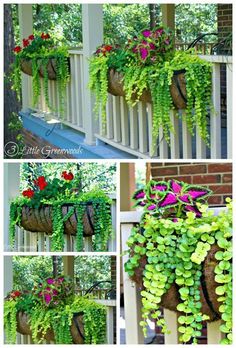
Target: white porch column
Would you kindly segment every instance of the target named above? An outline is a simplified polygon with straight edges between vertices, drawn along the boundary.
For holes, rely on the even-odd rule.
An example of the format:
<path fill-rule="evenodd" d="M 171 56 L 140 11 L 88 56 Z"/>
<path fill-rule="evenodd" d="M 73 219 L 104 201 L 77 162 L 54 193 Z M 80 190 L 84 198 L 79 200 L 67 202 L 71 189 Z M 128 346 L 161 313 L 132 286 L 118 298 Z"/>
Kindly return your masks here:
<path fill-rule="evenodd" d="M 64 275 L 67 276 L 71 277 L 73 280 L 74 276 L 74 256 L 63 256 L 63 265 Z"/>
<path fill-rule="evenodd" d="M 12 199 L 19 195 L 20 191 L 19 189 L 20 181 L 20 164 L 18 163 L 5 163 L 4 166 L 4 251 L 10 251 L 9 238 L 9 220 L 10 202 Z"/>
<path fill-rule="evenodd" d="M 4 298 L 7 294 L 7 293 L 11 291 L 13 287 L 13 273 L 12 260 L 12 256 L 5 256 L 4 259 Z"/>
<path fill-rule="evenodd" d="M 24 37 L 25 38 L 26 38 L 33 33 L 33 19 L 32 4 L 20 4 L 18 5 L 19 13 L 19 18 L 20 34 L 21 44 Z M 23 73 L 22 74 L 22 107 L 23 109 L 28 108 L 31 104 L 32 100 L 31 102 L 32 79 L 31 77 Z"/>
<path fill-rule="evenodd" d="M 162 23 L 166 26 L 173 30 L 175 30 L 175 4 L 161 4 L 162 16 Z"/>
<path fill-rule="evenodd" d="M 84 99 L 83 103 L 84 107 L 83 109 L 85 122 L 85 143 L 91 145 L 95 145 L 95 139 L 94 135 L 98 128 L 98 122 L 95 118 L 93 110 L 95 100 L 88 88 L 89 78 L 89 59 L 95 50 L 97 46 L 101 45 L 103 41 L 103 11 L 102 4 L 82 4 L 82 19 L 83 37 L 84 77 Z"/>

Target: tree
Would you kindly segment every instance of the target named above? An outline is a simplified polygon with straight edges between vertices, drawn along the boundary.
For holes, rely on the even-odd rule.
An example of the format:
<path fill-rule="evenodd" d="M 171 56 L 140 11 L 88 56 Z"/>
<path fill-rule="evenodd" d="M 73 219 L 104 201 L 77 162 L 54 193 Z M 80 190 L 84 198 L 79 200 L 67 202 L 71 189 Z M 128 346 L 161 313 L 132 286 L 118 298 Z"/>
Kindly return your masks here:
<path fill-rule="evenodd" d="M 147 5 L 149 6 L 150 24 L 150 29 L 152 30 L 157 24 L 157 20 L 156 13 L 157 5 L 155 4 L 151 4 Z"/>
<path fill-rule="evenodd" d="M 4 7 L 4 143 L 6 144 L 11 141 L 18 143 L 21 139 L 20 133 L 19 131 L 22 127 L 18 117 L 18 113 L 20 109 L 20 103 L 17 98 L 15 91 L 12 90 L 12 85 L 9 77 L 11 74 L 11 64 L 13 63 L 14 59 L 13 49 L 15 45 L 14 40 L 14 31 L 12 17 L 12 13 L 11 4 L 5 4 Z"/>
<path fill-rule="evenodd" d="M 77 286 L 82 289 L 88 289 L 97 282 L 102 281 L 111 281 L 111 271 L 110 256 L 79 256 L 75 258 L 75 274 Z M 101 288 L 105 288 L 109 285 L 106 283 L 101 284 Z"/>
<path fill-rule="evenodd" d="M 77 181 L 77 189 L 80 191 L 86 192 L 96 188 L 100 189 L 107 193 L 112 193 L 116 191 L 116 165 L 108 162 L 102 163 L 89 162 L 85 163 L 80 162 L 76 164 L 77 163 L 24 163 L 21 165 L 20 176 L 21 177 L 20 188 L 21 191 L 29 186 L 31 182 L 39 176 L 44 175 L 46 179 L 61 178 L 61 174 L 64 170 L 68 171 L 72 171 Z"/>
<path fill-rule="evenodd" d="M 142 29 L 161 24 L 161 8 L 160 4 L 103 4 L 104 26 L 104 39 L 106 43 L 124 43 Z M 37 32 L 47 31 L 62 40 L 70 46 L 82 46 L 82 9 L 81 4 L 33 4 L 34 30 Z M 178 40 L 182 42 L 190 42 L 198 36 L 200 32 L 211 32 L 217 30 L 217 4 L 176 4 L 176 29 L 178 33 Z M 16 42 L 19 43 L 19 27 L 17 15 L 17 5 L 12 5 L 12 12 L 14 25 L 16 36 Z"/>
<path fill-rule="evenodd" d="M 35 284 L 40 282 L 42 280 L 53 276 L 55 277 L 64 274 L 63 269 L 62 256 L 56 256 L 56 266 L 52 264 L 55 262 L 55 256 L 13 256 L 13 288 L 19 290 L 31 290 Z M 98 281 L 111 281 L 111 258 L 108 256 L 77 256 L 75 259 L 75 275 L 77 287 L 88 290 L 92 285 Z M 106 288 L 108 284 L 104 283 L 105 284 L 100 286 Z"/>

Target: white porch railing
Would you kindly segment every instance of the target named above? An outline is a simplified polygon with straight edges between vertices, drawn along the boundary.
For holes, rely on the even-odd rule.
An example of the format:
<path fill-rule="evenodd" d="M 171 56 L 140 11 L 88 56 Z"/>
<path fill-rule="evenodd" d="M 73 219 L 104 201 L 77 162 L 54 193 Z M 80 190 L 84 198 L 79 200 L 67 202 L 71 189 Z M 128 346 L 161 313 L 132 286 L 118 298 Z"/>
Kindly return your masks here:
<path fill-rule="evenodd" d="M 15 246 L 14 251 L 19 252 L 51 252 L 51 236 L 43 232 L 31 232 L 27 231 L 22 228 L 16 227 L 15 242 Z M 116 240 L 115 236 L 116 226 L 116 200 L 115 195 L 109 195 L 112 200 L 111 211 L 112 223 L 113 231 L 113 235 L 108 242 L 108 252 L 116 251 Z M 64 252 L 75 252 L 76 250 L 75 244 L 76 246 L 75 236 L 68 235 L 64 235 Z M 84 251 L 93 251 L 92 244 L 92 237 L 84 237 Z"/>
<path fill-rule="evenodd" d="M 168 158 L 175 159 L 182 158 L 187 159 L 192 158 L 203 159 L 208 157 L 213 159 L 222 157 L 221 118 L 221 77 L 220 69 L 222 64 L 226 66 L 226 71 L 227 119 L 227 151 L 226 158 L 232 158 L 232 56 L 210 56 L 204 55 L 200 57 L 213 63 L 212 85 L 212 99 L 215 112 L 211 114 L 209 120 L 210 148 L 208 156 L 206 146 L 197 131 L 195 137 L 191 136 L 188 130 L 185 122 L 180 122 L 175 115 L 177 113 L 184 113 L 184 111 L 170 111 L 170 117 L 174 126 L 175 134 L 170 134 L 170 144 L 169 146 L 163 138 L 162 128 L 159 130 L 159 134 L 153 155 L 152 152 L 152 120 L 153 116 L 151 104 L 140 102 L 134 107 L 128 107 L 125 98 L 109 95 L 107 106 L 107 123 L 105 131 L 102 127 L 100 117 L 99 121 L 94 114 L 90 115 L 84 113 L 86 103 L 90 102 L 83 98 L 85 89 L 89 87 L 84 84 L 84 66 L 83 51 L 70 50 L 71 79 L 67 86 L 65 115 L 61 119 L 62 123 L 86 134 L 90 131 L 86 129 L 85 118 L 90 118 L 88 124 L 98 123 L 98 131 L 93 136 L 103 142 L 109 144 L 115 148 L 141 158 Z M 58 109 L 59 101 L 56 81 L 49 81 L 49 98 L 55 109 Z M 43 112 L 49 112 L 42 95 L 36 111 Z M 47 116 L 58 120 L 61 115 L 55 111 Z M 31 88 L 28 88 L 28 100 L 32 100 L 31 92 Z"/>
<path fill-rule="evenodd" d="M 144 102 L 139 102 L 135 107 L 129 108 L 124 97 L 117 97 L 109 95 L 107 106 L 107 126 L 105 132 L 103 131 L 100 118 L 100 122 L 99 133 L 95 135 L 99 139 L 119 149 L 127 152 L 141 158 L 169 158 L 173 159 L 184 158 L 195 158 L 199 159 L 206 158 L 206 146 L 197 131 L 193 139 L 188 130 L 185 121 L 180 122 L 175 114 L 180 114 L 185 111 L 170 111 L 170 116 L 175 130 L 175 134 L 170 134 L 170 147 L 163 138 L 163 133 L 161 128 L 159 131 L 159 136 L 157 140 L 157 144 L 156 151 L 152 155 L 152 120 L 153 116 L 152 109 L 152 105 Z M 210 115 L 209 125 L 210 133 L 210 158 L 221 158 L 221 96 L 220 65 L 226 63 L 227 79 L 227 157 L 231 159 L 232 155 L 231 149 L 232 145 L 232 57 L 224 56 L 202 56 L 200 57 L 213 63 L 212 86 L 212 99 L 215 112 Z"/>
<path fill-rule="evenodd" d="M 116 308 L 116 300 L 95 299 L 94 301 L 105 306 L 106 306 L 107 313 L 106 318 L 106 343 L 109 344 L 114 344 L 114 329 L 115 321 L 114 312 L 114 308 Z M 29 335 L 22 335 L 18 333 L 17 334 L 16 344 L 34 344 L 34 343 L 31 336 Z M 48 341 L 44 340 L 41 344 L 55 344 L 55 342 L 53 341 Z"/>
<path fill-rule="evenodd" d="M 127 273 L 123 272 L 124 305 L 125 309 L 125 324 L 126 344 L 144 344 L 144 338 L 141 326 L 138 324 L 141 320 L 141 300 L 140 291 L 136 285 L 136 284 L 131 281 Z M 120 214 L 121 232 L 121 244 L 122 252 L 128 249 L 127 244 L 126 244 L 133 226 L 140 222 L 142 211 L 131 211 L 129 212 L 123 212 Z M 164 315 L 167 325 L 171 332 L 171 334 L 165 334 L 165 344 L 178 344 L 178 327 L 177 314 L 164 308 Z M 222 337 L 219 327 L 221 324 L 221 320 L 207 324 L 207 340 L 208 344 L 219 344 Z M 122 257 L 123 270 L 125 262 L 128 260 L 128 254 Z M 222 208 L 214 208 L 215 214 Z"/>

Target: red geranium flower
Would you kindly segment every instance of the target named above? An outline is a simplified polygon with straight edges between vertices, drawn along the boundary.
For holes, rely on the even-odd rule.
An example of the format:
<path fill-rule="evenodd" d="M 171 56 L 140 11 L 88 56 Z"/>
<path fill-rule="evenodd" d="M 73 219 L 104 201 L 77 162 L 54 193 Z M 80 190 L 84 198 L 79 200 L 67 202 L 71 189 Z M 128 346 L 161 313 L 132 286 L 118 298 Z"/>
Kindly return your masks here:
<path fill-rule="evenodd" d="M 67 171 L 63 171 L 61 176 L 66 180 L 70 181 L 74 179 L 74 177 L 73 173 L 69 172 L 67 174 Z"/>
<path fill-rule="evenodd" d="M 36 186 L 37 185 L 38 186 L 40 190 L 44 190 L 45 188 L 48 184 L 46 181 L 44 176 L 42 176 L 38 177 L 34 182 Z"/>
<path fill-rule="evenodd" d="M 21 292 L 16 290 L 17 291 L 14 291 L 9 295 L 13 298 L 21 296 Z"/>
<path fill-rule="evenodd" d="M 23 47 L 27 47 L 29 44 L 29 40 L 27 39 L 23 39 Z"/>
<path fill-rule="evenodd" d="M 14 52 L 18 53 L 23 49 L 19 46 L 16 46 L 13 50 Z"/>
<path fill-rule="evenodd" d="M 30 41 L 34 40 L 34 35 L 32 33 L 30 36 L 29 34 L 28 40 L 32 40 Z"/>
<path fill-rule="evenodd" d="M 50 37 L 51 36 L 47 33 L 48 34 L 42 33 L 41 36 L 42 39 L 49 39 Z"/>
<path fill-rule="evenodd" d="M 22 194 L 24 197 L 32 198 L 34 195 L 34 191 L 33 190 L 29 188 L 29 189 L 23 191 Z"/>
<path fill-rule="evenodd" d="M 107 52 L 108 50 L 108 52 L 112 50 L 113 47 L 110 45 L 105 45 L 104 47 Z"/>

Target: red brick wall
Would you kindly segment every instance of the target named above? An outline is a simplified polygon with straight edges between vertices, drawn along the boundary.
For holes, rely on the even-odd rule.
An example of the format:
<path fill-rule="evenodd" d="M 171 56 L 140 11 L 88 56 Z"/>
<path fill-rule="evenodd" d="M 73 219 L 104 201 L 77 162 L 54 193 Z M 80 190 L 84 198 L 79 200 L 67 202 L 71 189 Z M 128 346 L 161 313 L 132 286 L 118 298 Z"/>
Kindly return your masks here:
<path fill-rule="evenodd" d="M 219 42 L 227 37 L 229 33 L 232 33 L 232 4 L 218 4 L 217 18 L 218 24 L 218 30 Z M 227 113 L 226 86 L 226 66 L 223 64 L 221 64 L 221 113 L 223 118 L 225 118 Z M 231 50 L 231 49 L 230 45 L 226 45 L 221 48 L 219 53 L 224 54 L 230 54 Z M 224 126 L 224 121 L 223 124 Z"/>
<path fill-rule="evenodd" d="M 232 163 L 151 163 L 151 175 L 153 179 L 158 180 L 165 180 L 174 179 L 185 182 L 193 184 L 205 185 L 206 186 L 213 191 L 212 197 L 209 197 L 208 201 L 211 206 L 221 206 L 225 204 L 225 197 L 232 197 Z"/>
<path fill-rule="evenodd" d="M 232 4 L 218 4 L 218 27 L 219 37 L 222 38 L 226 37 L 231 31 L 232 33 Z"/>

